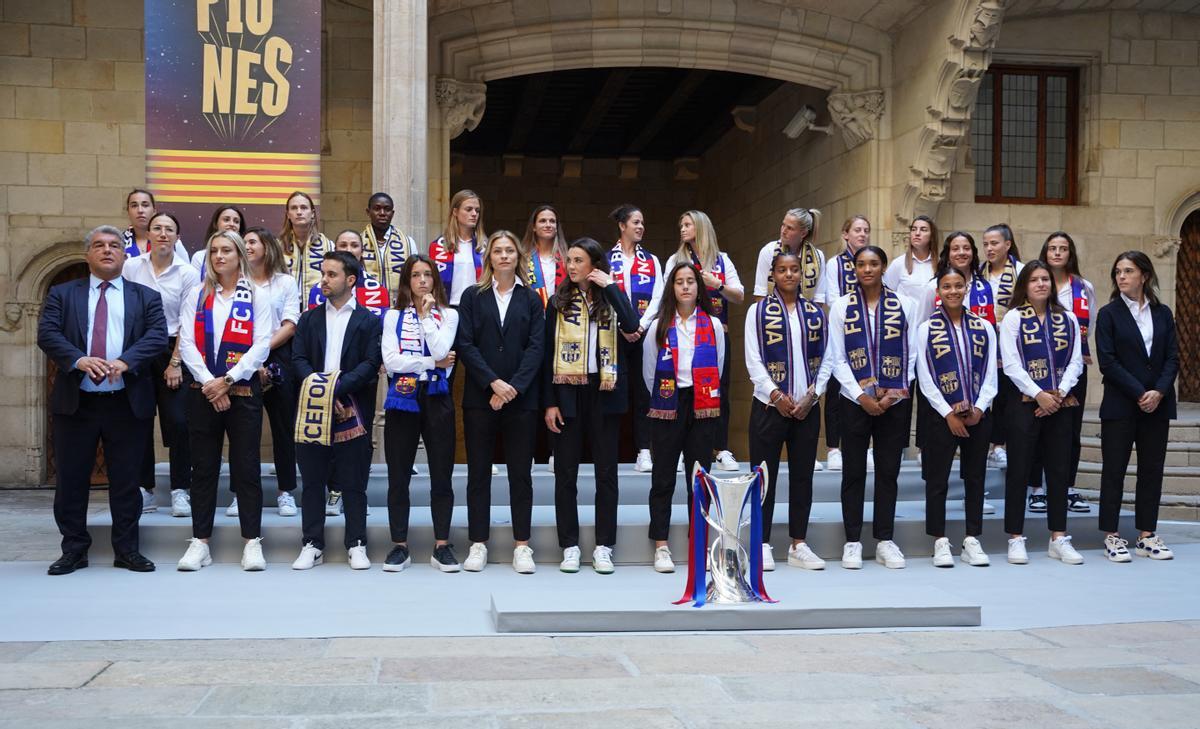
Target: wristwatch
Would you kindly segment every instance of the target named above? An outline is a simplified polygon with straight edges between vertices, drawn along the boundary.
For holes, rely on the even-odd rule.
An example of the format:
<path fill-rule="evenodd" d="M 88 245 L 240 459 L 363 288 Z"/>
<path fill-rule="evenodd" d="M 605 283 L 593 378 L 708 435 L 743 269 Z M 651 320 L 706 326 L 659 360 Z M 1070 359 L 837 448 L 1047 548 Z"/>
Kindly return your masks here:
<path fill-rule="evenodd" d="M 234 378 L 231 375 L 227 374 L 222 377 L 227 386 L 232 386 L 235 382 Z"/>

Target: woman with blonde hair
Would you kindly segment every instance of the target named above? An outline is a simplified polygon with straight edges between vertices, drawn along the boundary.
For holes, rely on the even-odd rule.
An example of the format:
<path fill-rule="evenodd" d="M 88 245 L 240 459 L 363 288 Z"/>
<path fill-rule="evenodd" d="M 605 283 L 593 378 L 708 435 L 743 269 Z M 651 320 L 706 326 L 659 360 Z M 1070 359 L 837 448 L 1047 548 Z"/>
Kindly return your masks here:
<path fill-rule="evenodd" d="M 484 261 L 483 253 L 488 239 L 484 226 L 482 204 L 479 195 L 471 190 L 465 189 L 459 191 L 451 198 L 448 218 L 442 235 L 430 244 L 429 256 L 437 265 L 439 275 L 448 294 L 449 305 L 457 308 L 465 291 L 478 281 L 482 273 Z"/>

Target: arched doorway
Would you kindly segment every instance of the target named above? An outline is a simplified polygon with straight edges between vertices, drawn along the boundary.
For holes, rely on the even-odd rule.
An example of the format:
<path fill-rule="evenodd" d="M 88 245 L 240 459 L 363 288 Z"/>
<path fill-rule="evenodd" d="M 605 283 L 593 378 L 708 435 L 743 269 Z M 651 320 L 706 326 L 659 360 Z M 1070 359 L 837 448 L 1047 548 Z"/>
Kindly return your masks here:
<path fill-rule="evenodd" d="M 1180 401 L 1200 402 L 1200 319 L 1193 316 L 1180 316 L 1178 312 L 1191 312 L 1200 304 L 1200 209 L 1192 211 L 1185 219 L 1180 229 L 1180 243 L 1176 268 L 1176 317 L 1181 365 L 1178 388 Z"/>

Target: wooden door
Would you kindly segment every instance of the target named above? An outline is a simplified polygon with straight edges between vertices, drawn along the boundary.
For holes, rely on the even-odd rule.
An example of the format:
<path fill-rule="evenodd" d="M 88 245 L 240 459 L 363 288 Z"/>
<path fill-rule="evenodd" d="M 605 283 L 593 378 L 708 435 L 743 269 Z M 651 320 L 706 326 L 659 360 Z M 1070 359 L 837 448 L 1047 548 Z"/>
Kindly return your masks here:
<path fill-rule="evenodd" d="M 1185 220 L 1180 231 L 1181 239 L 1176 268 L 1177 282 L 1175 313 L 1180 350 L 1180 374 L 1178 382 L 1179 400 L 1190 402 L 1200 402 L 1200 317 L 1185 315 L 1200 306 L 1200 209 L 1190 214 Z"/>

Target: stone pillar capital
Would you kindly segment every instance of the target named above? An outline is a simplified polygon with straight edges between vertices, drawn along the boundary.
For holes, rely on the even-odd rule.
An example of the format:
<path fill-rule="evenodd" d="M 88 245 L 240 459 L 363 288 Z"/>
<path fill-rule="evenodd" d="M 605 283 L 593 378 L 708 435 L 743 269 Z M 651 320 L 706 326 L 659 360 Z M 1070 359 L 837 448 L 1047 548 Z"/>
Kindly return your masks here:
<path fill-rule="evenodd" d="M 867 141 L 875 138 L 878 132 L 878 125 L 885 108 L 885 93 L 880 89 L 830 93 L 827 104 L 833 123 L 840 129 L 847 148 L 852 149 Z"/>
<path fill-rule="evenodd" d="M 443 116 L 444 124 L 450 139 L 457 137 L 464 131 L 473 131 L 481 120 L 486 109 L 486 84 L 470 82 L 446 77 L 437 77 L 435 84 L 435 98 L 437 105 Z"/>

